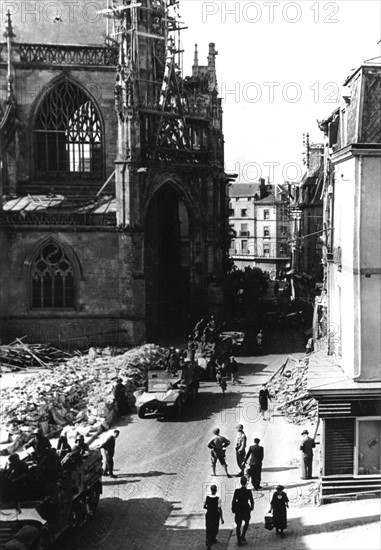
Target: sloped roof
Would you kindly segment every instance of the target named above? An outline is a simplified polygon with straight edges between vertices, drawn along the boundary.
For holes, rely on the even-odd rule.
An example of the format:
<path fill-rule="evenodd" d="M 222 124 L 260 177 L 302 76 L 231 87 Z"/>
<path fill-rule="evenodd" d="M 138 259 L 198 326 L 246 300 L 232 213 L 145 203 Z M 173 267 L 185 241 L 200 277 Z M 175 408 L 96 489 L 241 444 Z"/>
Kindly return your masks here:
<path fill-rule="evenodd" d="M 254 197 L 255 193 L 259 195 L 259 184 L 243 183 L 233 183 L 229 188 L 229 196 L 234 198 L 237 197 Z"/>
<path fill-rule="evenodd" d="M 267 204 L 272 204 L 275 202 L 277 202 L 275 196 L 273 192 L 270 193 L 270 194 L 262 199 L 258 199 L 256 202 L 256 203 Z M 278 202 L 280 202 L 279 200 Z"/>
<path fill-rule="evenodd" d="M 62 195 L 28 195 L 14 198 L 9 198 L 4 200 L 2 210 L 5 212 L 44 212 L 42 211 L 57 212 L 84 213 L 99 214 L 114 213 L 116 210 L 116 201 L 114 197 L 110 196 L 103 196 L 93 200 L 80 197 L 72 197 L 68 198 Z"/>

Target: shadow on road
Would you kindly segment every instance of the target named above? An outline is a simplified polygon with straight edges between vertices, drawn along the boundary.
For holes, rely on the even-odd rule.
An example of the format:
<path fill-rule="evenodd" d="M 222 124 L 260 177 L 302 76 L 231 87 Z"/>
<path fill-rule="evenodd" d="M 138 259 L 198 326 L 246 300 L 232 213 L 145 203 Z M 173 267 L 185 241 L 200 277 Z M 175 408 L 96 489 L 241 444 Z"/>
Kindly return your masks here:
<path fill-rule="evenodd" d="M 96 516 L 85 525 L 82 529 L 65 533 L 55 547 L 55 550 L 123 550 L 145 550 L 149 549 L 162 550 L 192 550 L 205 547 L 204 512 L 200 505 L 200 512 L 189 514 L 180 513 L 182 509 L 178 501 L 167 501 L 161 498 L 135 498 L 124 501 L 118 498 L 105 498 L 101 500 Z M 222 525 L 218 537 L 220 550 L 226 550 L 231 532 L 230 524 L 228 528 Z M 188 529 L 195 519 L 203 527 L 198 529 Z"/>
<path fill-rule="evenodd" d="M 138 473 L 134 473 L 118 474 L 118 477 L 140 477 L 144 478 L 148 477 L 167 476 L 173 476 L 178 474 L 175 472 L 166 472 L 154 471 L 150 471 L 148 472 Z"/>
<path fill-rule="evenodd" d="M 359 525 L 367 525 L 379 523 L 379 515 L 372 515 L 368 516 L 355 517 L 322 523 L 318 522 L 310 525 L 300 518 L 289 518 L 287 521 L 287 529 L 285 532 L 285 538 L 283 539 L 276 535 L 275 529 L 272 531 L 265 531 L 263 522 L 255 522 L 250 525 L 247 538 L 249 545 L 259 548 L 283 549 L 291 547 L 297 548 L 297 550 L 303 550 L 309 547 L 303 541 L 302 537 L 306 537 L 312 535 L 319 535 L 331 532 L 338 532 L 353 528 L 359 527 Z"/>
<path fill-rule="evenodd" d="M 299 469 L 298 468 L 297 466 L 286 466 L 284 467 L 278 467 L 262 468 L 262 472 L 278 472 L 295 469 Z"/>

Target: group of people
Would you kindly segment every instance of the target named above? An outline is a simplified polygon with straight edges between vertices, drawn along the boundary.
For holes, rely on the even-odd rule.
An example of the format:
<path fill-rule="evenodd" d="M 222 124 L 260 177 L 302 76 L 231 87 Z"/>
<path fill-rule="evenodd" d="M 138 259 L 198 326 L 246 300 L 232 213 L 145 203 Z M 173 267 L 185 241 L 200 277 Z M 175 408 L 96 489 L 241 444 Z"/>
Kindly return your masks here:
<path fill-rule="evenodd" d="M 189 338 L 196 342 L 200 342 L 203 344 L 211 343 L 215 342 L 218 337 L 219 333 L 219 328 L 213 315 L 212 314 L 208 320 L 203 318 L 197 322 Z"/>
<path fill-rule="evenodd" d="M 245 474 L 245 467 L 249 461 L 248 475 L 252 482 L 253 488 L 257 490 L 261 489 L 260 483 L 261 481 L 262 463 L 264 458 L 264 451 L 263 447 L 259 445 L 260 439 L 255 437 L 254 444 L 247 449 L 247 438 L 242 424 L 237 424 L 237 434 L 235 447 L 237 464 L 239 469 L 238 476 L 243 477 Z M 213 431 L 213 437 L 208 443 L 208 447 L 211 451 L 211 457 L 212 475 L 216 477 L 216 466 L 218 461 L 223 467 L 228 478 L 232 477 L 228 471 L 228 466 L 226 460 L 226 449 L 231 444 L 230 440 L 220 434 L 220 429 L 216 427 Z"/>
<path fill-rule="evenodd" d="M 8 461 L 3 473 L 7 493 L 7 497 L 18 503 L 29 495 L 31 491 L 38 490 L 49 494 L 53 494 L 59 480 L 65 469 L 70 468 L 70 464 L 76 464 L 81 461 L 83 456 L 90 451 L 83 435 L 77 434 L 73 448 L 69 444 L 66 435 L 61 435 L 58 441 L 57 448 L 53 447 L 50 440 L 40 429 L 36 429 L 29 440 L 24 445 L 25 449 L 33 449 L 26 460 L 21 460 L 19 453 L 13 453 L 9 456 Z"/>
<path fill-rule="evenodd" d="M 224 395 L 227 388 L 227 381 L 230 380 L 232 381 L 232 385 L 241 384 L 238 374 L 239 369 L 238 364 L 234 356 L 231 355 L 221 360 L 215 359 L 213 362 L 214 369 L 216 380 L 222 391 Z"/>
<path fill-rule="evenodd" d="M 6 499 L 14 500 L 17 505 L 35 489 L 48 494 L 53 494 L 59 480 L 65 471 L 78 464 L 88 455 L 90 449 L 82 434 L 77 434 L 74 447 L 70 445 L 66 435 L 62 434 L 58 439 L 57 448 L 53 447 L 48 437 L 43 434 L 41 430 L 35 430 L 32 437 L 26 443 L 24 447 L 33 449 L 27 460 L 21 460 L 19 453 L 13 453 L 9 456 L 7 464 L 2 474 L 5 486 Z M 113 471 L 114 465 L 115 442 L 119 434 L 119 430 L 115 430 L 100 446 L 103 462 L 103 475 L 116 478 Z"/>
<path fill-rule="evenodd" d="M 247 486 L 247 478 L 243 475 L 240 480 L 240 487 L 235 489 L 231 504 L 231 510 L 234 515 L 236 529 L 237 545 L 241 546 L 247 543 L 246 536 L 251 517 L 251 513 L 254 511 L 254 501 L 252 492 Z M 220 523 L 224 524 L 222 505 L 221 500 L 217 492 L 217 486 L 213 483 L 210 487 L 210 495 L 207 495 L 204 501 L 203 507 L 206 511 L 205 521 L 206 529 L 206 546 L 207 550 L 211 550 L 213 544 L 217 543 L 217 537 Z M 284 486 L 278 484 L 271 500 L 269 513 L 273 514 L 273 522 L 276 534 L 284 538 L 284 531 L 287 527 L 287 509 L 289 506 L 289 500 L 287 495 L 284 490 Z"/>
<path fill-rule="evenodd" d="M 239 547 L 246 543 L 245 536 L 249 525 L 251 514 L 254 509 L 253 490 L 257 491 L 261 489 L 262 466 L 264 458 L 264 448 L 260 444 L 260 439 L 255 436 L 253 444 L 247 448 L 247 438 L 242 424 L 236 424 L 237 433 L 235 445 L 236 460 L 239 470 L 237 475 L 240 479 L 240 488 L 235 490 L 231 506 L 232 512 L 235 516 L 237 543 Z M 211 494 L 207 496 L 204 502 L 204 509 L 206 509 L 206 545 L 208 550 L 216 541 L 220 522 L 223 523 L 223 515 L 220 498 L 217 493 L 217 487 L 214 483 L 210 488 Z M 284 538 L 284 531 L 287 527 L 287 509 L 289 505 L 288 495 L 284 491 L 284 486 L 278 485 L 272 497 L 269 511 L 272 515 L 276 534 Z M 212 438 L 207 445 L 211 452 L 212 475 L 216 477 L 216 466 L 218 461 L 224 469 L 227 478 L 233 477 L 229 474 L 226 458 L 226 449 L 231 444 L 230 440 L 221 434 L 219 428 L 214 428 Z M 304 429 L 302 433 L 304 437 L 300 445 L 302 453 L 302 479 L 312 479 L 313 449 L 316 445 L 314 439 L 309 437 L 309 431 Z M 252 481 L 252 489 L 248 488 L 248 480 Z"/>

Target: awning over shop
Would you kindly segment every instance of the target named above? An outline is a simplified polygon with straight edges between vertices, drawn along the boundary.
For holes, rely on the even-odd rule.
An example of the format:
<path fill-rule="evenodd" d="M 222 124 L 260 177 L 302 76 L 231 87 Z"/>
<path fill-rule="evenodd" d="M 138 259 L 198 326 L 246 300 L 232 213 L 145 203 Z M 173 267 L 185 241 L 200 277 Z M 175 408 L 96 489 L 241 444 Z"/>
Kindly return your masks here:
<path fill-rule="evenodd" d="M 327 351 L 323 350 L 310 355 L 307 383 L 307 390 L 318 400 L 329 396 L 346 397 L 355 399 L 364 398 L 374 398 L 381 397 L 381 389 L 380 382 L 376 381 L 368 381 L 360 382 L 348 376 L 337 362 L 333 356 L 327 355 Z"/>

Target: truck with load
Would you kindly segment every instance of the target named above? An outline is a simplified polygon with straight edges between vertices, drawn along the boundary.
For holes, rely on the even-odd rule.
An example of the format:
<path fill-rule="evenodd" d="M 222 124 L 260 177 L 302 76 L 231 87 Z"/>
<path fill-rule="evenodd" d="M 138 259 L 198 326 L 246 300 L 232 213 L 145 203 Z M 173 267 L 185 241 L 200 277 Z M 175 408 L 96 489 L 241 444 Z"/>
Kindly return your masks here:
<path fill-rule="evenodd" d="M 55 480 L 51 475 L 52 470 L 44 470 L 42 461 L 38 464 L 28 458 L 23 460 L 25 474 L 15 481 L 11 480 L 6 469 L 0 470 L 0 488 L 1 492 L 0 513 L 0 550 L 46 550 L 50 548 L 63 532 L 68 529 L 82 526 L 96 511 L 102 489 L 102 459 L 100 450 L 91 450 L 82 455 L 75 451 L 68 454 L 62 462 L 62 466 Z"/>
<path fill-rule="evenodd" d="M 198 392 L 199 386 L 199 375 L 197 362 L 187 361 L 180 368 L 177 372 L 172 373 L 168 369 L 156 368 L 148 371 L 148 378 L 147 391 L 139 391 L 135 393 L 137 413 L 140 418 L 145 418 L 148 413 L 159 413 L 172 418 L 180 416 L 186 403 L 195 398 Z"/>

